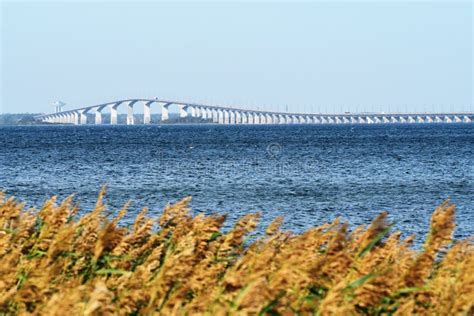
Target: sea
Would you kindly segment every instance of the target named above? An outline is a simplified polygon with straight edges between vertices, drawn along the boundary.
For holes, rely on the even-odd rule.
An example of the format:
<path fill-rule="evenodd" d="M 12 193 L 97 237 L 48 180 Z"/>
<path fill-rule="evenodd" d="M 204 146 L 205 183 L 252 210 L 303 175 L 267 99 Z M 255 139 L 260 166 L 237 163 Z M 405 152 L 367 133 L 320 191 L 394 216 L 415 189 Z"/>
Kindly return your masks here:
<path fill-rule="evenodd" d="M 388 211 L 395 230 L 401 230 L 404 235 L 416 234 L 418 242 L 422 242 L 428 232 L 430 217 L 435 208 L 449 198 L 456 206 L 456 238 L 474 237 L 474 124 L 302 125 L 231 125 L 198 124 L 194 125 L 76 126 L 0 126 L 0 189 L 8 196 L 14 196 L 28 206 L 39 208 L 49 197 L 56 195 L 60 201 L 72 194 L 82 213 L 93 210 L 99 192 L 104 185 L 107 189 L 108 214 L 114 215 L 126 202 L 131 201 L 124 224 L 128 224 L 143 207 L 149 207 L 149 216 L 158 216 L 166 205 L 192 195 L 190 206 L 194 214 L 227 214 L 226 229 L 244 214 L 260 212 L 262 216 L 260 231 L 277 216 L 284 216 L 283 228 L 298 234 L 311 227 L 339 218 L 350 223 L 352 228 L 362 224 L 369 224 L 381 211 Z"/>

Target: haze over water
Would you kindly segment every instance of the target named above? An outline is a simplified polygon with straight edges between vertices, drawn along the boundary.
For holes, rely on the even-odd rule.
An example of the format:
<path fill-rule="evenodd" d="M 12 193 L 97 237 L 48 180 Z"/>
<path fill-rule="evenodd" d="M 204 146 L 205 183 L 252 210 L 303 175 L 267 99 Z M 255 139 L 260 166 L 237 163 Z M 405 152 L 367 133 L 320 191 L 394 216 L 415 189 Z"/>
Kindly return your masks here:
<path fill-rule="evenodd" d="M 159 213 L 166 204 L 189 195 L 193 196 L 192 207 L 195 212 L 216 213 L 227 213 L 230 221 L 249 212 L 262 211 L 264 225 L 280 214 L 285 217 L 285 228 L 298 232 L 340 216 L 354 225 L 368 223 L 379 211 L 388 210 L 396 228 L 408 234 L 425 235 L 432 210 L 449 196 L 457 206 L 457 238 L 474 234 L 472 222 L 474 199 L 474 124 L 442 124 L 416 125 L 343 126 L 325 126 L 303 125 L 275 126 L 164 125 L 160 126 L 18 126 L 0 127 L 0 186 L 7 193 L 39 206 L 50 195 L 58 194 L 61 199 L 75 192 L 83 212 L 93 208 L 100 187 L 106 183 L 108 187 L 108 199 L 113 212 L 129 199 L 133 199 L 128 218 L 133 218 L 142 206 L 150 206 L 152 215 Z"/>

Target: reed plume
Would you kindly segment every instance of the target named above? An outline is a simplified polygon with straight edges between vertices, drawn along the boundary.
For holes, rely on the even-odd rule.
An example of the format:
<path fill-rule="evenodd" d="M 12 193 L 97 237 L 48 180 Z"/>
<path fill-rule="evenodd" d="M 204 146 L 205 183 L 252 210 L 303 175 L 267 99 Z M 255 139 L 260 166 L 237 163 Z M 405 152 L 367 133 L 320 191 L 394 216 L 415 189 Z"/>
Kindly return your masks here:
<path fill-rule="evenodd" d="M 132 225 L 121 224 L 129 207 L 128 203 L 112 217 L 113 212 L 104 204 L 105 190 L 101 190 L 95 209 L 78 216 L 79 206 L 74 204 L 72 196 L 59 203 L 54 196 L 38 210 L 26 209 L 25 205 L 0 193 L 0 314 L 91 315 L 131 314 L 192 315 L 280 315 L 405 314 L 474 315 L 474 245 L 471 239 L 453 241 L 455 206 L 446 201 L 434 211 L 429 232 L 422 249 L 412 249 L 413 235 L 403 240 L 401 232 L 392 232 L 387 213 L 381 213 L 368 227 L 360 226 L 351 231 L 349 225 L 338 220 L 297 234 L 281 230 L 282 218 L 275 219 L 259 238 L 249 238 L 261 219 L 259 214 L 244 215 L 228 232 L 223 229 L 225 215 L 192 216 L 189 207 L 190 197 L 166 207 L 158 218 L 149 217 L 147 208 L 140 211 Z"/>

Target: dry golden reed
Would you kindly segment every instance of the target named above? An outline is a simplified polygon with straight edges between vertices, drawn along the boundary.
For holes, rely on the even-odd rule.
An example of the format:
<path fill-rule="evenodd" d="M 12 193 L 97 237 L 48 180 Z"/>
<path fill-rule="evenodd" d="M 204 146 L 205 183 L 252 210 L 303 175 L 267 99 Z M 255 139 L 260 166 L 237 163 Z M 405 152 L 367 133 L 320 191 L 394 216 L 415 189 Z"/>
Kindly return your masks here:
<path fill-rule="evenodd" d="M 455 207 L 446 201 L 433 212 L 429 233 L 422 248 L 416 251 L 412 247 L 413 236 L 403 240 L 399 232 L 391 232 L 386 213 L 382 213 L 367 227 L 360 227 L 350 230 L 348 225 L 337 220 L 297 235 L 280 230 L 282 219 L 278 217 L 266 230 L 266 235 L 252 242 L 247 238 L 258 224 L 259 214 L 244 215 L 230 231 L 223 231 L 224 216 L 192 216 L 188 207 L 189 198 L 166 207 L 159 218 L 150 218 L 145 208 L 130 226 L 119 225 L 127 210 L 127 204 L 111 219 L 103 201 L 105 192 L 101 192 L 94 210 L 78 218 L 78 208 L 69 197 L 60 203 L 53 197 L 39 210 L 25 210 L 24 204 L 0 194 L 0 314 L 63 315 L 265 315 L 308 315 L 312 314 L 325 315 L 389 314 L 400 315 L 474 315 L 474 246 L 471 240 L 453 241 Z"/>

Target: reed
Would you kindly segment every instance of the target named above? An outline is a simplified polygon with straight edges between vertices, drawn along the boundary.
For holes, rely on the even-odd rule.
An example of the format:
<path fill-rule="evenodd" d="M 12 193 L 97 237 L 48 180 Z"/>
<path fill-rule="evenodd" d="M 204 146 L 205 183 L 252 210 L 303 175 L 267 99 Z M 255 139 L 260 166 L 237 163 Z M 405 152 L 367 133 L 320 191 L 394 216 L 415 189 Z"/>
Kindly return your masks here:
<path fill-rule="evenodd" d="M 5 314 L 90 315 L 128 314 L 197 315 L 269 314 L 294 315 L 407 314 L 474 315 L 474 245 L 471 240 L 453 241 L 455 207 L 446 201 L 433 212 L 429 233 L 422 248 L 418 250 L 412 248 L 413 236 L 402 240 L 400 232 L 391 232 L 386 213 L 382 213 L 367 227 L 358 227 L 352 230 L 339 220 L 309 229 L 300 235 L 280 230 L 282 219 L 278 218 L 267 228 L 264 236 L 250 243 L 245 237 L 258 225 L 259 214 L 249 214 L 238 220 L 230 231 L 223 232 L 224 215 L 192 216 L 188 207 L 190 197 L 166 207 L 159 218 L 149 217 L 145 208 L 130 226 L 119 225 L 127 210 L 127 205 L 117 212 L 116 218 L 109 218 L 103 190 L 93 211 L 78 217 L 78 208 L 69 197 L 60 203 L 53 197 L 38 210 L 28 209 L 16 200 L 0 194 L 0 313 Z"/>

